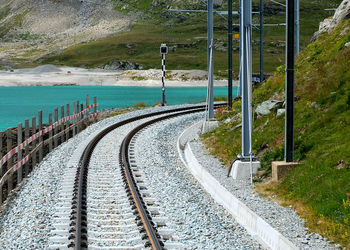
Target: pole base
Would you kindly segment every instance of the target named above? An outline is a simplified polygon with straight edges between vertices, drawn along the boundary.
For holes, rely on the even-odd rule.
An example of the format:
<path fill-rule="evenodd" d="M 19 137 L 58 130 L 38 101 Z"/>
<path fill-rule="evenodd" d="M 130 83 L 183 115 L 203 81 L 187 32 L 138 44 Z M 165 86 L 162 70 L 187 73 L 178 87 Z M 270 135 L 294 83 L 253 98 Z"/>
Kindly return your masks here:
<path fill-rule="evenodd" d="M 274 161 L 273 163 L 272 161 L 272 180 L 277 182 L 282 180 L 287 173 L 294 168 L 300 164 L 301 163 L 295 162 L 278 161 Z"/>
<path fill-rule="evenodd" d="M 214 120 L 213 121 L 209 120 L 211 121 L 204 121 L 202 127 L 202 131 L 203 135 L 205 133 L 207 133 L 213 130 L 219 126 L 219 125 L 218 121 Z"/>
<path fill-rule="evenodd" d="M 232 164 L 231 172 L 229 176 L 232 176 L 233 179 L 238 180 L 246 180 L 250 179 L 251 174 L 250 173 L 250 161 L 235 160 Z M 261 166 L 259 161 L 252 161 L 252 174 L 255 175 Z"/>

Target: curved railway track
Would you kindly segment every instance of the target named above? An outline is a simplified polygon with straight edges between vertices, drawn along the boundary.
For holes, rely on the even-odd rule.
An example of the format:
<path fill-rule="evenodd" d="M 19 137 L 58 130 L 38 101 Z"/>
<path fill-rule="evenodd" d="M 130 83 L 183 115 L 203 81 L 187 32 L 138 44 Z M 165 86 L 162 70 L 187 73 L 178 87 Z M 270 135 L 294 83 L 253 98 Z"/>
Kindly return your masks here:
<path fill-rule="evenodd" d="M 135 117 L 116 123 L 100 132 L 88 145 L 85 149 L 80 159 L 79 165 L 76 169 L 73 190 L 73 197 L 71 200 L 70 225 L 67 248 L 82 249 L 88 248 L 88 233 L 90 237 L 88 230 L 88 224 L 92 222 L 89 218 L 88 211 L 92 209 L 88 202 L 88 197 L 89 193 L 100 194 L 102 191 L 88 191 L 88 187 L 95 184 L 88 181 L 92 174 L 89 177 L 89 167 L 94 150 L 99 142 L 107 135 L 117 128 L 130 124 L 139 120 L 148 118 L 148 120 L 130 131 L 121 143 L 119 154 L 119 161 L 121 176 L 130 205 L 132 209 L 128 214 L 133 214 L 137 224 L 140 227 L 141 239 L 145 242 L 143 247 L 155 249 L 164 249 L 164 244 L 150 213 L 145 202 L 137 180 L 133 171 L 133 167 L 132 154 L 129 150 L 130 143 L 138 132 L 144 128 L 150 125 L 160 121 L 182 115 L 204 111 L 205 106 L 196 106 L 189 107 L 156 112 Z M 105 213 L 109 212 L 109 214 L 104 214 L 108 218 L 121 217 L 108 209 L 103 209 Z M 113 181 L 116 177 L 108 176 L 102 178 L 102 183 L 108 184 Z M 100 197 L 96 198 L 100 202 L 106 198 Z M 215 107 L 223 106 L 225 104 L 217 104 Z M 150 120 L 153 116 L 158 116 L 157 118 Z M 104 190 L 101 195 L 106 195 Z M 117 225 L 109 225 L 113 228 Z M 120 224 L 116 220 L 115 224 Z M 111 175 L 107 171 L 107 175 Z M 112 207 L 111 208 L 115 207 L 115 203 Z"/>

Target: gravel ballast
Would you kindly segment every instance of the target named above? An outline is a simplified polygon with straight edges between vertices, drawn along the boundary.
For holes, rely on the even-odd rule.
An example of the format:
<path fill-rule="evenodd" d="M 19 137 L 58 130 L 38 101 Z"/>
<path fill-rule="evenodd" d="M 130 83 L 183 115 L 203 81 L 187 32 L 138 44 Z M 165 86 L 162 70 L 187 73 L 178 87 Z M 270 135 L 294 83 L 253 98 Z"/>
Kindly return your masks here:
<path fill-rule="evenodd" d="M 195 115 L 189 115 L 172 119 L 168 121 L 161 122 L 151 126 L 142 131 L 137 138 L 135 146 L 136 164 L 143 174 L 145 183 L 152 194 L 152 197 L 156 199 L 169 219 L 171 225 L 176 233 L 175 237 L 188 249 L 261 249 L 260 244 L 255 241 L 233 218 L 224 208 L 214 202 L 210 196 L 205 192 L 182 163 L 178 157 L 176 149 L 176 140 L 178 135 L 190 124 L 203 118 L 203 113 Z"/>
<path fill-rule="evenodd" d="M 182 243 L 186 249 L 262 249 L 261 245 L 252 238 L 234 219 L 224 208 L 217 204 L 213 200 L 202 188 L 179 159 L 176 147 L 177 137 L 188 127 L 203 118 L 203 113 L 188 115 L 157 123 L 143 130 L 136 139 L 135 148 L 135 159 L 152 198 L 156 199 L 157 203 L 169 219 L 167 226 L 175 232 L 173 236 L 174 242 Z M 91 134 L 119 121 L 150 112 L 187 106 L 185 104 L 176 106 L 151 108 L 135 111 L 106 119 L 90 126 L 73 138 L 58 147 L 44 159 L 10 196 L 10 199 L 2 205 L 0 215 L 0 249 L 44 249 L 48 247 L 55 211 L 54 207 L 58 200 L 61 187 L 60 183 L 67 167 L 67 163 L 79 144 Z M 249 184 L 241 181 L 236 181 L 226 177 L 227 169 L 215 158 L 209 155 L 200 141 L 191 141 L 191 147 L 199 162 L 227 189 L 276 229 L 301 249 L 334 249 L 334 247 L 322 237 L 313 233 L 309 233 L 303 222 L 291 208 L 284 208 L 273 202 L 269 201 L 255 193 Z"/>
<path fill-rule="evenodd" d="M 90 126 L 80 133 L 58 147 L 49 154 L 44 159 L 20 185 L 12 193 L 10 198 L 2 205 L 0 215 L 0 241 L 1 245 L 0 249 L 46 249 L 49 243 L 50 231 L 53 229 L 52 224 L 55 213 L 55 205 L 58 201 L 61 186 L 60 184 L 69 160 L 78 145 L 83 141 L 91 134 L 119 121 L 127 119 L 138 115 L 169 109 L 187 106 L 185 105 L 179 105 L 175 106 L 149 108 L 135 111 L 106 119 Z"/>

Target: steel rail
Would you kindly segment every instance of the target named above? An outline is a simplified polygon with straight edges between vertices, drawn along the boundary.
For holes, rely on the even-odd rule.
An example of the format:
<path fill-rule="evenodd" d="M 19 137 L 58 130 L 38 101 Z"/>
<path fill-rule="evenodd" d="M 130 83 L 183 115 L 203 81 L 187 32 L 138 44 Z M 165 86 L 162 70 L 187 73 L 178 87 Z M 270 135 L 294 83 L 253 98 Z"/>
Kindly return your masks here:
<path fill-rule="evenodd" d="M 129 145 L 133 137 L 140 131 L 144 128 L 148 126 L 157 122 L 175 117 L 192 113 L 204 111 L 204 108 L 198 108 L 200 109 L 188 110 L 183 112 L 179 112 L 165 116 L 160 117 L 144 123 L 140 125 L 131 131 L 125 138 L 122 143 L 120 150 L 120 162 L 123 169 L 124 175 L 126 178 L 127 183 L 139 215 L 142 222 L 146 231 L 146 233 L 153 249 L 159 250 L 164 249 L 164 245 L 161 241 L 157 230 L 155 227 L 149 212 L 146 207 L 136 183 L 132 172 L 131 165 L 129 161 Z"/>
<path fill-rule="evenodd" d="M 88 167 L 91 156 L 94 149 L 100 140 L 108 133 L 117 128 L 132 122 L 149 117 L 171 113 L 184 111 L 190 114 L 194 110 L 199 110 L 203 111 L 205 109 L 205 105 L 199 105 L 182 108 L 179 108 L 155 112 L 133 117 L 114 124 L 101 131 L 88 145 L 85 149 L 81 158 L 78 166 L 73 189 L 72 205 L 71 209 L 72 209 L 70 220 L 72 220 L 70 224 L 71 228 L 69 231 L 70 234 L 68 239 L 71 241 L 67 248 L 73 248 L 77 250 L 87 248 L 87 205 L 86 201 L 87 195 L 87 183 Z M 144 217 L 142 221 L 145 229 L 148 228 L 147 224 L 151 224 L 148 219 L 149 213 L 148 214 L 148 218 Z M 225 106 L 227 103 L 221 103 L 214 106 L 217 107 Z M 153 247 L 152 240 L 151 242 Z"/>

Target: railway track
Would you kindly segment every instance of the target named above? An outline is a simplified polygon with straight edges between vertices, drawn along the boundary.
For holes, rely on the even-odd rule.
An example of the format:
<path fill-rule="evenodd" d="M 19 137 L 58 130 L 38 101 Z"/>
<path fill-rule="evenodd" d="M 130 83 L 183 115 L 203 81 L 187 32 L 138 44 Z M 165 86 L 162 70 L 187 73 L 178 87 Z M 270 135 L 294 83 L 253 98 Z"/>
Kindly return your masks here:
<path fill-rule="evenodd" d="M 195 106 L 152 113 L 131 118 L 112 125 L 98 133 L 88 144 L 83 152 L 77 167 L 71 167 L 65 175 L 61 195 L 61 201 L 57 206 L 57 215 L 50 247 L 62 249 L 66 248 L 83 249 L 87 248 L 94 249 L 139 249 L 143 248 L 162 249 L 166 248 L 165 243 L 169 235 L 163 228 L 166 224 L 166 219 L 158 210 L 143 183 L 142 178 L 135 163 L 132 143 L 139 131 L 148 126 L 159 121 L 187 114 L 204 111 L 205 106 Z M 224 105 L 220 104 L 215 107 Z"/>

